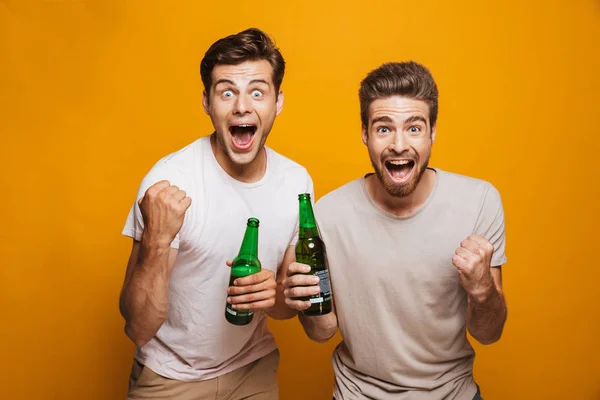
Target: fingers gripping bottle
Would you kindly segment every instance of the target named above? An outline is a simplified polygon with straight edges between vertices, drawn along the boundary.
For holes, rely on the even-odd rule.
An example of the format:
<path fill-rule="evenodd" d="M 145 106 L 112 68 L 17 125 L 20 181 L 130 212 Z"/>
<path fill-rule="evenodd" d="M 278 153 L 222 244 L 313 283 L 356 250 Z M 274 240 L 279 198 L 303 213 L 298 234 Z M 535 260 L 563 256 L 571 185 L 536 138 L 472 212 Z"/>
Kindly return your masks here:
<path fill-rule="evenodd" d="M 325 249 L 316 224 L 309 193 L 299 194 L 299 238 L 295 249 L 297 262 L 309 265 L 312 270 L 306 274 L 318 276 L 320 280 L 320 293 L 315 295 L 300 298 L 305 301 L 308 300 L 312 303 L 309 308 L 303 311 L 303 315 L 312 316 L 328 314 L 331 310 L 331 296 L 329 274 L 326 261 Z"/>
<path fill-rule="evenodd" d="M 258 236 L 259 220 L 256 218 L 248 218 L 247 225 L 245 233 L 238 256 L 233 260 L 230 275 L 229 285 L 232 286 L 235 279 L 258 273 L 261 269 L 261 264 L 258 258 Z M 230 304 L 226 304 L 225 317 L 231 324 L 238 325 L 245 325 L 251 322 L 253 317 L 253 310 L 236 310 L 232 308 Z"/>

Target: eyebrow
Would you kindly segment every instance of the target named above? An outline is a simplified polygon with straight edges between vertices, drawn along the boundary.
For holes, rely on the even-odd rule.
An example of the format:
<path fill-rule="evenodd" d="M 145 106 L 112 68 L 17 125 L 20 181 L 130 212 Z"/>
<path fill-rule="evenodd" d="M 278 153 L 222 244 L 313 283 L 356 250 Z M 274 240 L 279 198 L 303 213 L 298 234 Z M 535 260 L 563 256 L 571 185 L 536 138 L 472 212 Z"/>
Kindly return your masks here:
<path fill-rule="evenodd" d="M 228 84 L 234 86 L 236 86 L 236 84 L 232 81 L 228 79 L 219 79 L 219 80 L 215 82 L 215 87 L 219 85 L 220 84 Z M 249 82 L 249 85 L 260 83 L 262 83 L 268 85 L 270 84 L 265 80 L 261 79 L 256 79 Z"/>
<path fill-rule="evenodd" d="M 386 116 L 379 116 L 381 117 L 374 118 L 371 122 L 372 125 L 379 122 L 393 123 L 393 121 L 390 117 Z"/>
<path fill-rule="evenodd" d="M 256 79 L 249 82 L 250 85 L 254 84 L 261 83 L 268 85 L 269 85 L 269 82 L 265 81 L 267 80 L 261 79 Z"/>
<path fill-rule="evenodd" d="M 220 84 L 229 84 L 233 86 L 235 86 L 234 82 L 230 80 L 226 79 L 219 79 L 219 80 L 215 82 L 215 87 L 219 85 Z"/>
<path fill-rule="evenodd" d="M 421 116 L 418 116 L 414 115 L 416 116 L 412 116 L 406 119 L 404 122 L 405 125 L 408 124 L 419 121 L 423 123 L 427 126 L 427 122 L 425 118 Z"/>

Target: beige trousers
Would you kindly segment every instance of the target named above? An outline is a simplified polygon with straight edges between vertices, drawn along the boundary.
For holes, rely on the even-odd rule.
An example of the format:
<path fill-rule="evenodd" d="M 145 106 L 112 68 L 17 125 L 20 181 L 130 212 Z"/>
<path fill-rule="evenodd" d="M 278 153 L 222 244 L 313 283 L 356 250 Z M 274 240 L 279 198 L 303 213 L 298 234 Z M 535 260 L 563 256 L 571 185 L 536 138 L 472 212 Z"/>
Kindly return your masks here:
<path fill-rule="evenodd" d="M 164 399 L 177 400 L 278 400 L 277 370 L 279 362 L 279 351 L 275 350 L 269 354 L 245 366 L 218 377 L 202 381 L 184 382 L 166 378 L 157 374 L 147 367 L 134 360 L 130 378 L 128 400 Z"/>

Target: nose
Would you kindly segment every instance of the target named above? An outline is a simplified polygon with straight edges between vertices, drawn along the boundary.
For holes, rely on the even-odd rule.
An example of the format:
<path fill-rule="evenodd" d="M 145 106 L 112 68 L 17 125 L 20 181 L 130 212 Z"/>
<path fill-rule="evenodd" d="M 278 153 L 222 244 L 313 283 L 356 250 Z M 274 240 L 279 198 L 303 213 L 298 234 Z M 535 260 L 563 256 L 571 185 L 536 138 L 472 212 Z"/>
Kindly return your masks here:
<path fill-rule="evenodd" d="M 391 141 L 387 149 L 396 153 L 396 154 L 400 154 L 409 149 L 408 143 L 405 136 L 404 137 L 404 132 L 400 131 L 396 131 L 393 136 Z"/>
<path fill-rule="evenodd" d="M 252 103 L 248 96 L 242 94 L 238 96 L 237 96 L 236 100 L 234 104 L 233 113 L 237 115 L 242 115 L 247 114 L 252 112 Z"/>

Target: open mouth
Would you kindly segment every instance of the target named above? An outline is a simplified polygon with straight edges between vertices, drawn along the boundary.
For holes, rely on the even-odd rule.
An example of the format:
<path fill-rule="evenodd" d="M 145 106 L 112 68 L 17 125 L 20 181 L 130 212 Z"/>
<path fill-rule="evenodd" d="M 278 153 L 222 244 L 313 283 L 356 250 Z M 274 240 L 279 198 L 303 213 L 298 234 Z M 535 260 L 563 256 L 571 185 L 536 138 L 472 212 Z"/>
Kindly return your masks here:
<path fill-rule="evenodd" d="M 250 148 L 253 143 L 254 135 L 257 129 L 256 125 L 249 124 L 230 125 L 229 129 L 232 139 L 232 143 L 235 148 L 241 150 L 246 150 Z"/>
<path fill-rule="evenodd" d="M 389 160 L 385 162 L 385 166 L 390 176 L 395 183 L 404 183 L 409 180 L 412 175 L 415 165 L 414 160 L 402 159 L 400 160 Z"/>

